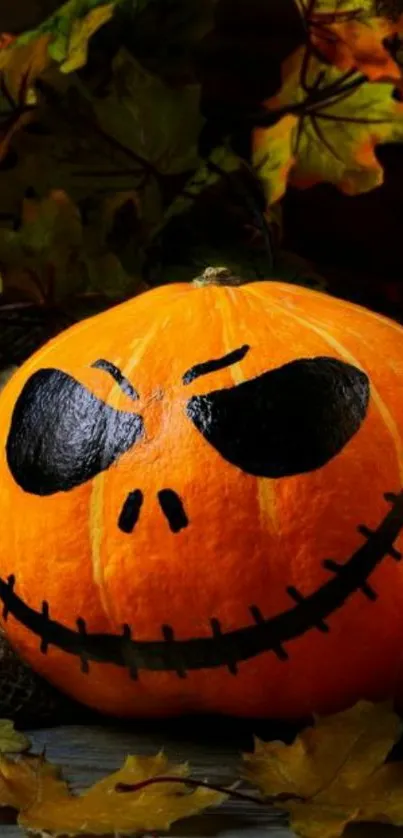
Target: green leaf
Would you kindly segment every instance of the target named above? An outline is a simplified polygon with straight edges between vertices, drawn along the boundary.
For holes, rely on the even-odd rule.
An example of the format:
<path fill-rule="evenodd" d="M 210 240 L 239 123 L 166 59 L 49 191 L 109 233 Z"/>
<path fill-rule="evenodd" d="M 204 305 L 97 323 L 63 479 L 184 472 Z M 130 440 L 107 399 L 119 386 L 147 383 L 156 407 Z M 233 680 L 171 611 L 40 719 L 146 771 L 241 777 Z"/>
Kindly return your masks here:
<path fill-rule="evenodd" d="M 26 750 L 30 747 L 30 740 L 20 732 L 15 730 L 13 721 L 6 719 L 0 719 L 0 753 L 20 753 Z"/>
<path fill-rule="evenodd" d="M 69 72 L 83 65 L 86 59 L 86 49 L 90 36 L 111 17 L 116 7 L 121 4 L 122 0 L 69 0 L 36 28 L 20 35 L 9 49 L 14 49 L 20 45 L 29 43 L 45 35 L 49 35 L 49 58 L 61 66 L 62 71 Z"/>
<path fill-rule="evenodd" d="M 204 121 L 200 112 L 200 86 L 195 84 L 188 84 L 178 88 L 166 84 L 159 78 L 146 71 L 125 48 L 121 48 L 113 63 L 113 76 L 106 96 L 92 99 L 92 106 L 102 130 L 113 137 L 143 161 L 147 161 L 159 174 L 172 175 L 193 170 L 198 164 L 198 138 Z"/>
<path fill-rule="evenodd" d="M 215 148 L 206 160 L 202 162 L 199 167 L 186 183 L 184 188 L 173 201 L 164 214 L 164 226 L 170 219 L 187 211 L 192 208 L 194 201 L 206 190 L 217 184 L 225 175 L 238 170 L 243 164 L 239 156 L 232 151 L 228 146 L 223 145 Z"/>

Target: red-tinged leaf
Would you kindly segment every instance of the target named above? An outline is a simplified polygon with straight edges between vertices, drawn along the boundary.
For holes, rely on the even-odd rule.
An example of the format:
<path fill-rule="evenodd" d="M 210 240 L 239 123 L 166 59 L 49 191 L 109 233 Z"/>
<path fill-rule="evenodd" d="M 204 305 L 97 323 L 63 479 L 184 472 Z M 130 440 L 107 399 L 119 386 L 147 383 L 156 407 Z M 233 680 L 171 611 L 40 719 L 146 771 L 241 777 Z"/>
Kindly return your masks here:
<path fill-rule="evenodd" d="M 275 122 L 276 113 L 280 117 L 286 114 L 297 117 L 290 142 L 289 132 L 285 133 L 284 162 L 289 152 L 291 159 L 289 182 L 302 188 L 324 181 L 331 182 L 344 192 L 351 195 L 370 190 L 383 182 L 383 169 L 376 156 L 375 149 L 379 143 L 401 141 L 403 137 L 403 106 L 393 98 L 394 85 L 387 83 L 369 83 L 357 74 L 343 74 L 333 66 L 325 68 L 320 60 L 300 48 L 283 66 L 283 86 L 279 94 L 265 103 Z M 278 142 L 278 127 L 274 125 L 264 129 L 258 129 L 254 136 L 254 164 L 258 167 L 264 155 L 271 155 Z M 276 184 L 272 187 L 272 174 L 266 165 L 262 178 L 269 181 L 266 185 L 266 192 L 278 195 Z"/>

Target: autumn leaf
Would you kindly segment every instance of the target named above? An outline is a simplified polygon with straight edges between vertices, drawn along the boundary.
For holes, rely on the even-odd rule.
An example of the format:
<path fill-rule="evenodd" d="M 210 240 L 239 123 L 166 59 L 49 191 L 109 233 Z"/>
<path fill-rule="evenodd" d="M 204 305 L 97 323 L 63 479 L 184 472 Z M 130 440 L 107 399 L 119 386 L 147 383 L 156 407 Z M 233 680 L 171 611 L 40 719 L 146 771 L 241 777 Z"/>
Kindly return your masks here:
<path fill-rule="evenodd" d="M 49 35 L 41 35 L 39 38 L 27 44 L 19 44 L 15 41 L 12 45 L 0 52 L 0 69 L 5 87 L 13 100 L 17 103 L 23 85 L 24 101 L 20 104 L 35 104 L 37 100 L 33 87 L 35 80 L 46 68 L 49 62 L 48 55 L 48 49 L 50 41 Z"/>
<path fill-rule="evenodd" d="M 105 23 L 109 20 L 121 0 L 68 0 L 35 29 L 24 33 L 18 37 L 9 48 L 9 52 L 25 44 L 33 44 L 41 38 L 46 37 L 48 44 L 48 58 L 59 65 L 61 70 L 66 73 L 79 68 L 86 62 L 88 42 L 92 35 Z"/>
<path fill-rule="evenodd" d="M 343 71 L 359 70 L 371 80 L 392 79 L 399 80 L 401 76 L 401 69 L 389 52 L 384 43 L 385 39 L 391 35 L 394 27 L 384 18 L 375 17 L 364 20 L 352 20 L 343 22 L 326 23 L 321 21 L 319 13 L 314 19 L 311 38 L 313 44 L 326 60 Z"/>
<path fill-rule="evenodd" d="M 194 203 L 204 191 L 215 185 L 225 176 L 236 171 L 241 167 L 242 163 L 239 157 L 226 144 L 213 149 L 208 158 L 202 162 L 186 183 L 183 189 L 169 206 L 165 212 L 163 220 L 163 227 L 172 218 L 185 212 L 192 208 Z M 160 232 L 162 225 L 154 231 L 153 235 L 157 235 Z"/>
<path fill-rule="evenodd" d="M 87 60 L 89 40 L 94 33 L 112 17 L 114 9 L 114 3 L 110 3 L 96 7 L 89 11 L 85 17 L 81 17 L 74 20 L 70 32 L 65 58 L 59 67 L 63 73 L 69 73 L 85 65 Z"/>
<path fill-rule="evenodd" d="M 17 293 L 19 298 L 26 299 L 39 304 L 59 302 L 68 297 L 87 292 L 99 292 L 116 300 L 137 293 L 142 286 L 139 279 L 140 265 L 136 276 L 126 271 L 117 255 L 111 251 L 108 240 L 113 223 L 114 214 L 127 197 L 125 193 L 120 197 L 116 195 L 113 201 L 99 201 L 96 220 L 92 219 L 92 225 L 83 225 L 79 210 L 70 197 L 62 190 L 54 190 L 43 198 L 25 197 L 22 203 L 20 226 L 17 231 L 0 228 L 0 265 L 4 291 Z"/>
<path fill-rule="evenodd" d="M 282 117 L 269 129 L 256 129 L 253 138 L 253 161 L 255 169 L 263 183 L 268 205 L 274 204 L 284 195 L 286 188 L 289 174 L 296 161 L 294 154 L 295 137 L 299 119 L 291 113 Z"/>
<path fill-rule="evenodd" d="M 29 810 L 29 806 L 36 805 L 39 800 L 50 797 L 56 802 L 69 796 L 67 785 L 61 777 L 60 770 L 46 761 L 42 756 L 26 755 L 15 760 L 5 757 L 0 757 L 0 807 L 10 806 L 18 811 Z"/>
<path fill-rule="evenodd" d="M 336 715 L 317 719 L 315 726 L 306 728 L 289 746 L 276 742 L 256 742 L 255 752 L 244 756 L 245 764 L 244 776 L 261 790 L 263 795 L 273 798 L 276 806 L 289 813 L 291 828 L 302 838 L 339 838 L 349 822 L 380 820 L 397 825 L 403 824 L 403 802 L 402 797 L 403 763 L 384 762 L 401 733 L 401 721 L 389 705 L 361 701 L 352 708 Z"/>
<path fill-rule="evenodd" d="M 92 0 L 70 0 L 36 29 L 6 42 L 0 53 L 0 109 L 3 117 L 0 123 L 0 160 L 4 157 L 9 148 L 11 140 L 18 130 L 32 120 L 35 106 L 38 100 L 34 85 L 37 78 L 55 62 L 60 65 L 61 72 L 69 73 L 83 66 L 87 59 L 88 42 L 94 32 L 110 19 L 119 0 L 113 0 L 109 3 Z"/>
<path fill-rule="evenodd" d="M 279 197 L 284 190 L 279 189 L 275 161 L 279 156 L 284 167 L 290 153 L 293 158 L 290 168 L 290 183 L 303 188 L 324 181 L 333 183 L 350 196 L 371 189 L 383 182 L 383 171 L 375 153 L 376 146 L 383 142 L 401 141 L 403 137 L 402 106 L 393 99 L 393 88 L 392 84 L 364 82 L 361 76 L 342 76 L 336 67 L 325 68 L 313 55 L 307 62 L 305 50 L 300 48 L 283 66 L 284 84 L 279 94 L 266 102 L 269 119 L 272 112 L 274 125 L 256 129 L 253 140 L 254 149 L 253 160 L 255 167 L 263 166 L 263 180 L 267 180 L 266 191 Z M 290 122 L 282 123 L 284 144 L 283 153 L 279 149 L 279 127 L 275 123 L 283 114 L 298 117 L 293 129 Z M 274 161 L 274 176 L 270 165 L 270 160 Z"/>
<path fill-rule="evenodd" d="M 29 739 L 22 733 L 15 730 L 13 722 L 8 719 L 0 719 L 0 753 L 19 753 L 26 750 L 30 747 Z"/>
<path fill-rule="evenodd" d="M 380 4 L 372 0 L 317 0 L 307 3 L 303 0 L 296 0 L 309 31 L 312 45 L 325 61 L 331 63 L 344 72 L 358 70 L 373 81 L 384 80 L 399 80 L 401 76 L 401 69 L 388 50 L 384 40 L 403 32 L 403 15 L 390 17 L 384 12 L 380 15 Z"/>
<path fill-rule="evenodd" d="M 85 834 L 102 835 L 110 833 L 130 834 L 158 830 L 167 830 L 174 821 L 199 813 L 208 807 L 218 805 L 225 799 L 226 795 L 203 788 L 190 791 L 185 784 L 165 783 L 155 784 L 137 792 L 122 794 L 115 790 L 118 783 L 134 784 L 152 777 L 170 776 L 187 778 L 188 770 L 186 765 L 170 765 L 168 759 L 161 753 L 154 757 L 128 756 L 120 770 L 100 781 L 80 796 L 75 797 L 66 793 L 65 787 L 55 783 L 51 789 L 41 777 L 41 786 L 37 788 L 36 800 L 23 810 L 19 817 L 19 824 L 32 831 L 49 832 L 53 835 L 74 835 Z"/>
<path fill-rule="evenodd" d="M 67 292 L 77 291 L 83 284 L 83 277 L 77 267 L 82 239 L 82 225 L 77 209 L 65 193 L 60 190 L 55 190 L 45 198 L 25 197 L 23 202 L 20 229 L 16 231 L 0 229 L 0 262 L 5 289 L 12 287 L 27 291 L 34 301 L 43 302 L 49 298 L 57 300 Z"/>
<path fill-rule="evenodd" d="M 176 174 L 193 170 L 198 164 L 198 138 L 204 121 L 200 112 L 200 86 L 196 84 L 186 84 L 180 87 L 171 87 L 159 78 L 146 71 L 125 48 L 121 48 L 113 63 L 113 76 L 107 95 L 92 100 L 92 106 L 101 128 L 142 160 L 147 162 L 160 174 Z"/>
<path fill-rule="evenodd" d="M 0 161 L 4 158 L 9 148 L 12 138 L 19 129 L 32 120 L 37 98 L 33 83 L 48 64 L 48 55 L 49 37 L 44 35 L 30 44 L 19 46 L 15 43 L 0 52 Z"/>

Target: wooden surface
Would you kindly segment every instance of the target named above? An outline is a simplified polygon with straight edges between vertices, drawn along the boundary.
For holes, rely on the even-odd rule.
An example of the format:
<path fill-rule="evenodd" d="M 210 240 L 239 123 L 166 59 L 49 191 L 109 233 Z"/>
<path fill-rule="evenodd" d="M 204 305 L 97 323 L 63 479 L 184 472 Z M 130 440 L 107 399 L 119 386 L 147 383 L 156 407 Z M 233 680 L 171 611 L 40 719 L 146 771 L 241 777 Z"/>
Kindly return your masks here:
<path fill-rule="evenodd" d="M 46 746 L 47 759 L 62 766 L 65 775 L 74 791 L 78 792 L 119 767 L 128 753 L 154 754 L 162 748 L 174 761 L 189 761 L 192 767 L 192 776 L 225 784 L 234 780 L 241 750 L 251 745 L 252 737 L 246 733 L 239 738 L 232 727 L 218 722 L 212 726 L 201 719 L 182 724 L 164 725 L 156 723 L 130 725 L 68 726 L 29 732 L 35 751 L 40 752 Z M 283 816 L 249 803 L 230 801 L 218 809 L 174 825 L 169 834 L 177 838 L 272 838 L 293 838 Z M 346 838 L 403 838 L 403 830 L 390 827 L 361 825 L 347 831 Z M 7 817 L 2 820 L 0 816 L 0 838 L 21 838 L 25 834 Z"/>

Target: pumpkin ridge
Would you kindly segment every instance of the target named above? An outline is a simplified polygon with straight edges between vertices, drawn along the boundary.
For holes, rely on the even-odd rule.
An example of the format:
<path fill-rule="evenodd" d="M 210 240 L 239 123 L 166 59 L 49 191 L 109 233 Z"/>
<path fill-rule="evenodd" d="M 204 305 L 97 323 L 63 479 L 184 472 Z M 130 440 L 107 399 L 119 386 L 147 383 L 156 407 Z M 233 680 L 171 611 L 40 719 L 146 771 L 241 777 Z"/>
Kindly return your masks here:
<path fill-rule="evenodd" d="M 89 501 L 89 514 L 88 519 L 91 557 L 94 584 L 98 587 L 99 594 L 105 613 L 111 625 L 116 627 L 116 622 L 113 616 L 113 606 L 109 599 L 105 582 L 105 568 L 102 561 L 101 549 L 103 534 L 103 518 L 102 514 L 103 508 L 105 481 L 106 477 L 105 472 L 101 472 L 94 480 Z M 159 326 L 158 321 L 149 332 L 139 340 L 140 346 L 133 364 L 133 355 L 120 371 L 124 379 L 133 387 L 130 378 L 131 373 L 142 357 L 154 336 Z M 117 380 L 111 379 L 111 385 L 108 396 L 108 402 L 116 398 L 116 409 L 119 409 L 120 403 L 124 395 Z"/>
<path fill-rule="evenodd" d="M 129 669 L 132 678 L 138 678 L 138 670 L 173 671 L 183 678 L 187 671 L 227 666 L 232 674 L 237 674 L 236 664 L 267 651 L 273 651 L 279 659 L 286 660 L 288 655 L 283 646 L 285 642 L 295 639 L 313 628 L 328 632 L 325 619 L 343 605 L 349 596 L 360 590 L 371 603 L 378 597 L 367 581 L 373 570 L 388 556 L 398 561 L 403 557 L 393 545 L 403 527 L 403 490 L 399 494 L 385 493 L 384 498 L 392 506 L 377 528 L 371 531 L 362 524 L 357 528 L 365 540 L 344 566 L 326 558 L 323 564 L 334 576 L 310 595 L 305 596 L 295 588 L 288 588 L 287 592 L 296 605 L 292 608 L 265 620 L 256 604 L 249 607 L 256 624 L 224 633 L 217 618 L 211 618 L 212 636 L 176 641 L 172 626 L 162 626 L 163 640 L 132 640 L 130 627 L 126 625 L 121 635 L 87 633 L 85 620 L 80 616 L 77 620 L 78 631 L 50 619 L 49 605 L 45 600 L 41 611 L 36 611 L 14 593 L 15 575 L 9 576 L 7 582 L 0 578 L 0 598 L 4 604 L 3 615 L 4 621 L 10 615 L 41 639 L 41 652 L 46 653 L 50 644 L 81 658 L 82 672 L 89 672 L 89 661 L 110 663 Z"/>
<path fill-rule="evenodd" d="M 274 282 L 277 288 L 281 286 L 281 291 L 289 294 L 289 296 L 297 296 L 303 299 L 307 299 L 307 289 L 300 285 L 283 282 Z M 401 335 L 401 325 L 383 314 L 374 310 L 366 308 L 365 313 L 366 315 L 388 327 L 391 327 Z M 359 310 L 363 307 L 356 302 L 348 301 L 339 297 L 331 296 L 332 305 L 337 303 L 341 309 L 352 309 Z M 328 300 L 329 295 L 322 291 L 310 288 L 308 292 L 309 296 L 313 295 Z M 259 284 L 255 282 L 250 284 L 246 287 L 253 291 L 254 287 Z"/>

